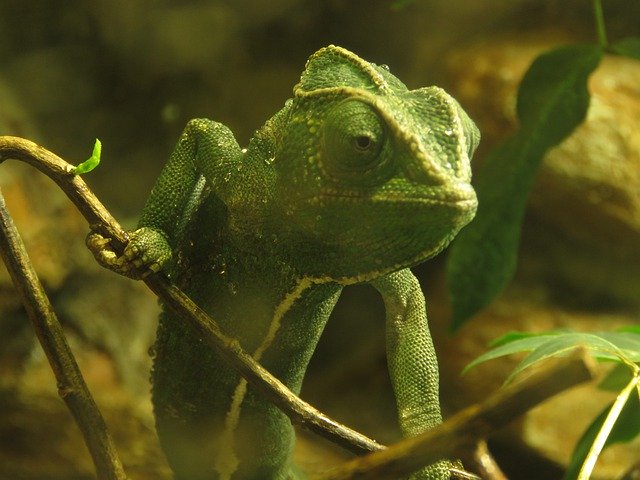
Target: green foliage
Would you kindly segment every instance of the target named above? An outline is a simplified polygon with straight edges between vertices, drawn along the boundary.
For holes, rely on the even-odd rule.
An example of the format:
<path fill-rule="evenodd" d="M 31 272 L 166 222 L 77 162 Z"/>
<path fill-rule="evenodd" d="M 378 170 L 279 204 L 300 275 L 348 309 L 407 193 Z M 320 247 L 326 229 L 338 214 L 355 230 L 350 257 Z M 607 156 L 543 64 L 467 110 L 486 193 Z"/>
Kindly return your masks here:
<path fill-rule="evenodd" d="M 622 362 L 629 364 L 640 361 L 640 333 L 632 331 L 621 331 L 586 333 L 567 331 L 553 331 L 544 333 L 511 332 L 491 343 L 494 348 L 475 359 L 464 369 L 464 373 L 481 363 L 504 356 L 519 353 L 529 353 L 526 357 L 517 365 L 507 380 L 507 382 L 525 369 L 543 360 L 568 353 L 572 350 L 579 347 L 586 348 L 596 359 Z"/>
<path fill-rule="evenodd" d="M 538 168 L 545 153 L 569 135 L 586 117 L 590 99 L 587 84 L 590 75 L 598 65 L 605 52 L 621 55 L 640 60 L 640 38 L 628 38 L 609 44 L 600 0 L 593 0 L 598 44 L 563 47 L 544 54 L 535 60 L 525 75 L 518 90 L 517 112 L 520 123 L 518 132 L 488 154 L 482 169 L 476 177 L 476 189 L 479 205 L 475 221 L 460 234 L 451 249 L 447 267 L 447 281 L 453 308 L 453 328 L 457 328 L 466 320 L 486 306 L 510 281 L 515 271 L 524 209 Z M 599 360 L 618 362 L 599 387 L 618 392 L 617 399 L 595 419 L 576 445 L 570 464 L 563 480 L 585 480 L 589 478 L 602 449 L 611 444 L 630 441 L 640 434 L 640 335 L 640 326 L 613 332 L 582 333 L 567 331 L 554 331 L 542 333 L 511 332 L 493 342 L 492 349 L 471 362 L 464 371 L 492 359 L 513 354 L 524 354 L 524 358 L 514 369 L 506 382 L 527 368 L 549 358 L 564 355 L 578 347 L 584 348 Z"/>
<path fill-rule="evenodd" d="M 616 392 L 622 390 L 627 385 L 630 380 L 630 374 L 628 366 L 621 364 L 616 364 L 608 373 L 598 386 L 599 389 L 607 391 Z"/>
<path fill-rule="evenodd" d="M 512 354 L 525 353 L 525 357 L 516 367 L 508 378 L 507 382 L 525 369 L 546 359 L 566 354 L 578 347 L 584 348 L 599 360 L 619 362 L 599 387 L 620 392 L 615 401 L 601 412 L 584 433 L 575 448 L 569 466 L 562 480 L 588 479 L 602 448 L 613 444 L 631 441 L 640 434 L 640 403 L 638 395 L 639 369 L 635 362 L 640 362 L 640 328 L 634 327 L 611 332 L 584 333 L 567 331 L 554 331 L 542 333 L 511 332 L 492 342 L 493 348 L 473 361 L 465 368 L 465 372 L 477 365 L 489 360 Z"/>
<path fill-rule="evenodd" d="M 535 60 L 525 75 L 518 92 L 517 109 L 520 127 L 516 134 L 490 153 L 478 175 L 476 189 L 479 205 L 475 221 L 461 232 L 451 248 L 447 266 L 447 281 L 453 308 L 453 327 L 457 328 L 467 319 L 487 305 L 509 282 L 515 271 L 522 219 L 535 174 L 546 151 L 563 140 L 585 119 L 589 103 L 587 84 L 588 77 L 600 62 L 603 52 L 598 45 L 575 45 L 560 48 L 542 55 Z"/>
<path fill-rule="evenodd" d="M 612 445 L 616 443 L 624 443 L 629 442 L 636 438 L 640 433 L 640 402 L 637 395 L 632 394 L 625 403 L 616 422 L 608 436 L 605 446 Z M 588 453 L 603 425 L 613 405 L 614 404 L 610 404 L 597 416 L 580 438 L 572 454 L 571 461 L 562 480 L 572 480 L 576 478 L 587 457 Z M 626 374 L 628 383 L 629 372 L 625 369 Z"/>
<path fill-rule="evenodd" d="M 101 143 L 99 139 L 96 139 L 92 153 L 92 155 L 85 161 L 74 167 L 71 173 L 75 175 L 79 175 L 90 172 L 97 167 L 100 162 L 101 154 Z"/>

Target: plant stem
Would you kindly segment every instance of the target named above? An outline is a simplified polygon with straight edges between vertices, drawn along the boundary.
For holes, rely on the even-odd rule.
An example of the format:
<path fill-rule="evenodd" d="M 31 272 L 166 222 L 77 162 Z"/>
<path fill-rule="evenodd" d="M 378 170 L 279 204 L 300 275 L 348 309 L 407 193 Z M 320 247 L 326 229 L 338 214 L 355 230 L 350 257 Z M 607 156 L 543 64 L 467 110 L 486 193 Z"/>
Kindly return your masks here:
<path fill-rule="evenodd" d="M 32 322 L 38 339 L 45 353 L 56 378 L 59 396 L 63 399 L 80 429 L 92 457 L 99 480 L 123 480 L 127 478 L 104 420 L 88 389 L 64 335 L 63 330 L 29 259 L 25 247 L 7 210 L 3 196 L 0 191 L 0 253 L 2 257 L 29 317 Z"/>
<path fill-rule="evenodd" d="M 593 0 L 593 5 L 596 28 L 599 46 L 605 49 L 608 47 L 608 42 L 604 17 L 601 0 Z"/>
<path fill-rule="evenodd" d="M 633 390 L 637 390 L 640 379 L 638 371 L 636 371 L 630 382 L 627 385 L 618 395 L 590 448 L 586 458 L 578 475 L 577 480 L 588 480 L 594 468 L 599 455 L 604 447 L 608 438 L 631 394 L 638 394 Z"/>

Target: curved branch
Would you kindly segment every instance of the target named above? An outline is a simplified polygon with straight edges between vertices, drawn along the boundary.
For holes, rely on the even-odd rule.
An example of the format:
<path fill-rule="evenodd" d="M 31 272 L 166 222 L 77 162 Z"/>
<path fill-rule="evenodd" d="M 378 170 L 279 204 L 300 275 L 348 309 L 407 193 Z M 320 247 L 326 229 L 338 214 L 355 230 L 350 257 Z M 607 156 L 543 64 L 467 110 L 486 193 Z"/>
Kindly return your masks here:
<path fill-rule="evenodd" d="M 156 295 L 184 321 L 191 325 L 204 341 L 212 347 L 256 389 L 287 414 L 292 421 L 357 454 L 381 450 L 384 446 L 365 436 L 335 421 L 299 398 L 244 351 L 236 340 L 226 336 L 212 318 L 195 304 L 182 292 L 161 275 L 155 274 L 147 277 L 143 280 Z M 31 141 L 16 137 L 0 136 L 0 162 L 9 159 L 18 159 L 31 165 L 55 181 L 83 215 L 89 224 L 91 229 L 110 239 L 113 249 L 121 254 L 128 240 L 128 235 L 87 186 L 82 178 L 71 173 L 74 167 L 56 155 Z"/>
<path fill-rule="evenodd" d="M 80 429 L 95 466 L 99 480 L 125 480 L 126 476 L 112 439 L 108 431 L 104 420 L 86 384 L 64 335 L 63 330 L 29 259 L 24 245 L 6 208 L 4 198 L 0 191 L 0 253 L 32 323 L 39 341 L 45 353 L 56 378 L 59 396 L 63 399 Z"/>

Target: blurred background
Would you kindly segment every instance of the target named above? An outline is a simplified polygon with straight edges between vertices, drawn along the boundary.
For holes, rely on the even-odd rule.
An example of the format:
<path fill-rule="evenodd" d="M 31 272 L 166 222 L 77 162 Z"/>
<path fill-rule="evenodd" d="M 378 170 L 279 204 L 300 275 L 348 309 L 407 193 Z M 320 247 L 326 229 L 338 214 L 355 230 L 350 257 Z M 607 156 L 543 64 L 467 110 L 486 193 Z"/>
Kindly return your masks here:
<path fill-rule="evenodd" d="M 323 45 L 338 44 L 373 62 L 384 64 L 411 88 L 437 84 L 451 92 L 477 122 L 483 134 L 477 160 L 515 129 L 515 90 L 523 74 L 535 55 L 561 44 L 596 41 L 591 0 L 462 0 L 364 1 L 245 0 L 29 1 L 0 0 L 0 135 L 18 135 L 34 140 L 74 164 L 88 158 L 96 136 L 103 142 L 102 164 L 84 178 L 111 212 L 131 229 L 155 180 L 187 120 L 204 116 L 229 125 L 244 146 L 256 128 L 283 106 L 299 77 L 307 57 Z M 486 310 L 453 335 L 449 333 L 449 315 L 440 257 L 416 269 L 427 296 L 429 317 L 441 363 L 442 402 L 447 414 L 480 400 L 498 388 L 517 360 L 494 361 L 461 377 L 461 368 L 485 350 L 488 341 L 510 330 L 544 331 L 553 328 L 601 330 L 639 323 L 640 304 L 640 61 L 610 56 L 591 79 L 592 102 L 588 121 L 545 158 L 526 217 L 519 269 L 514 283 Z M 9 161 L 0 168 L 0 185 L 89 383 L 113 433 L 131 479 L 171 478 L 153 432 L 148 376 L 158 305 L 146 288 L 98 268 L 83 244 L 88 227 L 52 183 L 27 167 Z M 57 395 L 54 379 L 4 270 L 0 274 L 0 479 L 88 479 L 96 476 L 77 429 Z M 384 316 L 381 302 L 370 288 L 358 286 L 345 290 L 310 367 L 301 396 L 339 420 L 385 443 L 398 437 L 384 353 Z M 557 397 L 490 439 L 490 448 L 509 479 L 559 479 L 579 435 L 612 396 L 587 385 Z M 640 1 L 603 0 L 608 35 L 613 40 L 640 34 Z M 296 452 L 297 462 L 309 471 L 325 469 L 349 455 L 324 441 L 302 431 Z M 640 457 L 640 442 L 606 450 L 594 478 L 619 479 Z"/>

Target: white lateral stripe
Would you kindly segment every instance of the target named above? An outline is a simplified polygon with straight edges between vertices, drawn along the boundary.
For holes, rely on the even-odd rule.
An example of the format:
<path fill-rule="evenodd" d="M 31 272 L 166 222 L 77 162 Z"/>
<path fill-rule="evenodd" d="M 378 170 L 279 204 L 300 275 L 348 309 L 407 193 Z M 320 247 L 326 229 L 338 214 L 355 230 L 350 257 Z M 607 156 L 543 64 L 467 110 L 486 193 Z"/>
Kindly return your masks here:
<path fill-rule="evenodd" d="M 252 356 L 254 360 L 259 361 L 264 353 L 273 342 L 280 328 L 282 319 L 286 313 L 297 299 L 301 296 L 304 291 L 310 287 L 313 283 L 311 279 L 307 277 L 304 277 L 299 280 L 293 291 L 286 295 L 282 302 L 278 306 L 275 310 L 273 318 L 266 335 L 261 345 L 256 350 Z"/>
<path fill-rule="evenodd" d="M 242 403 L 246 395 L 247 389 L 247 382 L 243 377 L 234 390 L 231 404 L 225 419 L 225 427 L 221 437 L 220 448 L 216 457 L 215 469 L 220 476 L 220 480 L 230 480 L 240 463 L 233 448 L 234 433 L 239 423 Z M 262 342 L 251 356 L 254 360 L 259 361 L 275 339 L 280 328 L 283 317 L 305 290 L 312 286 L 314 282 L 310 277 L 301 277 L 291 292 L 289 292 L 275 309 L 273 317 L 266 334 Z"/>
<path fill-rule="evenodd" d="M 246 393 L 247 385 L 246 379 L 242 378 L 236 387 L 229 410 L 225 419 L 225 427 L 220 439 L 221 440 L 216 460 L 215 467 L 220 476 L 220 480 L 230 480 L 232 475 L 237 469 L 239 461 L 233 448 L 233 440 L 235 428 L 239 422 L 240 407 Z"/>

